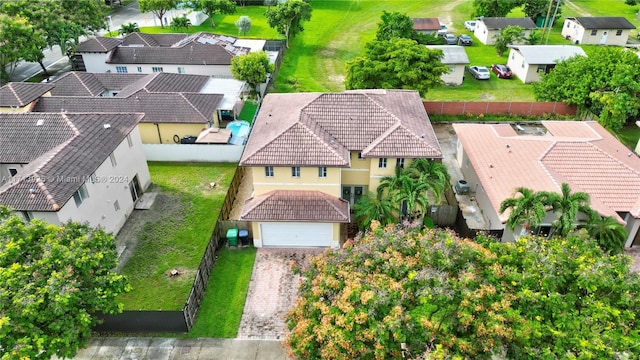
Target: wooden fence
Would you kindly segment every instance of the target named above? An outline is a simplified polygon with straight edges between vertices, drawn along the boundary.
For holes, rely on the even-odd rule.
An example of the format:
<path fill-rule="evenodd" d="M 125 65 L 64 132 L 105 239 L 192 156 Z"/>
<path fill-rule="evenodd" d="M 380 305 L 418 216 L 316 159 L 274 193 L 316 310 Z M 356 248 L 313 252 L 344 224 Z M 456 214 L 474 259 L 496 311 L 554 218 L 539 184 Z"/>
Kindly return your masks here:
<path fill-rule="evenodd" d="M 490 114 L 507 114 L 527 116 L 539 116 L 545 114 L 568 115 L 577 115 L 577 107 L 569 105 L 563 102 L 465 102 L 423 101 L 424 107 L 428 114 L 460 115 L 473 114 L 471 115 Z"/>

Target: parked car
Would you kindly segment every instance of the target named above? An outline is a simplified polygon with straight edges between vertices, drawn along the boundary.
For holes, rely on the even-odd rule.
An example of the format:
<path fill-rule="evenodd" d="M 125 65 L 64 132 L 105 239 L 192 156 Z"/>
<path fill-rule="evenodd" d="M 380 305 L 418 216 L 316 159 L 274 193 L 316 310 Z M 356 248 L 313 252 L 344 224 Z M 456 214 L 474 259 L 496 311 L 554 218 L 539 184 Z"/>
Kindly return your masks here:
<path fill-rule="evenodd" d="M 446 25 L 442 24 L 440 26 L 440 30 L 437 31 L 438 36 L 439 35 L 443 35 L 448 33 L 448 30 Z"/>
<path fill-rule="evenodd" d="M 449 45 L 456 45 L 457 43 L 457 38 L 455 35 L 448 33 L 442 35 L 442 36 L 444 39 L 446 44 Z"/>
<path fill-rule="evenodd" d="M 470 35 L 466 34 L 463 34 L 458 37 L 457 45 L 467 46 L 471 46 L 473 42 L 473 40 Z"/>
<path fill-rule="evenodd" d="M 491 65 L 491 70 L 496 74 L 498 78 L 509 79 L 513 78 L 513 74 L 511 70 L 508 66 L 499 64 L 493 64 L 495 65 Z"/>
<path fill-rule="evenodd" d="M 477 21 L 469 20 L 464 22 L 464 27 L 469 31 L 473 32 L 475 30 L 476 22 Z"/>
<path fill-rule="evenodd" d="M 490 73 L 486 66 L 468 66 L 468 71 L 475 79 L 480 80 L 486 80 L 490 79 Z"/>

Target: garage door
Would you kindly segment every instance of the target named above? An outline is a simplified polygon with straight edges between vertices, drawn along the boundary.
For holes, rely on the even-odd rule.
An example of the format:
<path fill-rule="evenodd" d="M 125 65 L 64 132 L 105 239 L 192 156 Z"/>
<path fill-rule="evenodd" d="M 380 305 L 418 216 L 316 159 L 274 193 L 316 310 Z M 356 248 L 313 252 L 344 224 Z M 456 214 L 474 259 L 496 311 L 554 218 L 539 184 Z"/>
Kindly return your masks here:
<path fill-rule="evenodd" d="M 333 233 L 331 223 L 311 223 L 289 222 L 276 222 L 272 223 L 261 223 L 260 227 L 263 246 L 278 247 L 330 247 Z"/>

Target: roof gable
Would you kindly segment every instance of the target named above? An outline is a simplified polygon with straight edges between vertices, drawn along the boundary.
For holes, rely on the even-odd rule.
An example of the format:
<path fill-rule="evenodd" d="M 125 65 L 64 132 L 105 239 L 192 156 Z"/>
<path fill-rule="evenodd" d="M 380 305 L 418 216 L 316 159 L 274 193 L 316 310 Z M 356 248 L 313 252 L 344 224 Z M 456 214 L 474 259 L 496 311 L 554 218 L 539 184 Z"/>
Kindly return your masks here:
<path fill-rule="evenodd" d="M 329 195 L 319 191 L 302 191 L 290 190 L 284 191 L 280 190 L 270 192 L 247 200 L 244 205 L 242 213 L 240 217 L 241 220 L 262 221 L 299 221 L 322 222 L 350 222 L 349 204 L 347 201 Z"/>
<path fill-rule="evenodd" d="M 466 51 L 463 46 L 453 45 L 425 45 L 429 49 L 437 49 L 443 51 L 443 57 L 441 60 L 443 64 L 469 64 L 470 62 L 468 57 Z"/>
<path fill-rule="evenodd" d="M 29 104 L 54 88 L 53 84 L 45 83 L 10 82 L 0 88 L 0 107 L 22 107 Z"/>
<path fill-rule="evenodd" d="M 628 20 L 624 17 L 576 17 L 574 18 L 567 18 L 567 20 L 574 20 L 580 24 L 583 28 L 588 29 L 635 29 L 636 27 Z"/>
<path fill-rule="evenodd" d="M 122 39 L 107 37 L 95 36 L 79 44 L 76 49 L 76 52 L 81 53 L 106 53 L 112 50 L 122 43 Z"/>
<path fill-rule="evenodd" d="M 419 31 L 436 31 L 440 30 L 441 26 L 440 21 L 436 18 L 412 18 L 413 25 L 413 29 Z"/>
<path fill-rule="evenodd" d="M 587 56 L 583 49 L 579 46 L 569 45 L 509 45 L 513 49 L 510 51 L 518 51 L 527 63 L 536 65 L 543 64 L 555 64 L 563 60 L 576 56 Z"/>

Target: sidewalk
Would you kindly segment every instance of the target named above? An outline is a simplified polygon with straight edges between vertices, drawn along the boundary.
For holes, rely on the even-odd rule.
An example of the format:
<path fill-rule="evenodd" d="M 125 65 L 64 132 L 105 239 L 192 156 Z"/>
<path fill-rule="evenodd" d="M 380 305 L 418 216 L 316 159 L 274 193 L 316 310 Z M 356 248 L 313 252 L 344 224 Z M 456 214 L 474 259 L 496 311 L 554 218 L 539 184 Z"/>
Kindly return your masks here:
<path fill-rule="evenodd" d="M 205 338 L 194 339 L 156 338 L 110 337 L 108 338 L 93 338 L 88 347 L 80 351 L 73 359 L 80 360 L 133 360 L 138 359 L 161 360 L 287 360 L 286 352 L 280 341 L 260 340 L 245 340 Z"/>

